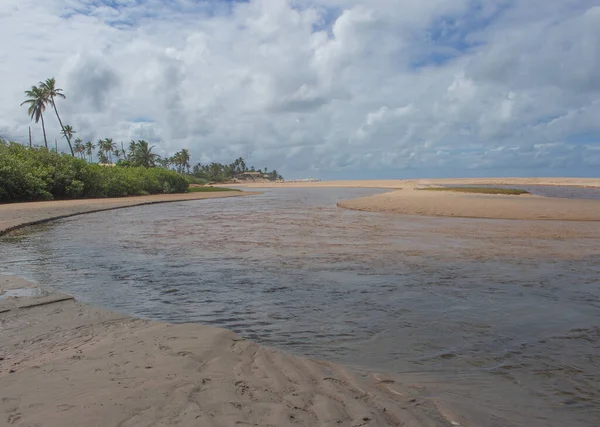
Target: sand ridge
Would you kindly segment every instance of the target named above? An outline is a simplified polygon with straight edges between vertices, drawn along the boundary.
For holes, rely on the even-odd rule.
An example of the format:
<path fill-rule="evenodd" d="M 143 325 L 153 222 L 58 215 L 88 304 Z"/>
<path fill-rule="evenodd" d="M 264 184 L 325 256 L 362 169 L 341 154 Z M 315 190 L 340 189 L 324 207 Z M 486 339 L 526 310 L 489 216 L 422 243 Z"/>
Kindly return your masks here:
<path fill-rule="evenodd" d="M 419 188 L 446 185 L 515 185 L 527 186 L 538 185 L 589 187 L 596 188 L 600 187 L 600 178 L 464 178 L 459 179 L 382 180 L 378 181 L 338 181 L 262 184 L 249 184 L 242 187 L 251 188 L 339 188 L 345 187 L 356 188 L 377 188 L 397 190 L 391 192 L 353 200 L 339 202 L 337 207 L 370 212 L 386 212 L 407 215 L 436 216 L 471 218 L 533 220 L 589 221 L 600 221 L 600 200 L 563 199 L 526 195 L 493 195 L 419 191 Z"/>
<path fill-rule="evenodd" d="M 600 221 L 600 200 L 566 199 L 540 197 L 529 195 L 493 195 L 446 192 L 435 192 L 421 191 L 415 188 L 405 188 L 405 189 L 363 198 L 339 202 L 338 206 L 343 208 L 371 212 L 387 212 L 406 215 L 434 216 L 492 219 L 532 220 L 589 221 Z"/>

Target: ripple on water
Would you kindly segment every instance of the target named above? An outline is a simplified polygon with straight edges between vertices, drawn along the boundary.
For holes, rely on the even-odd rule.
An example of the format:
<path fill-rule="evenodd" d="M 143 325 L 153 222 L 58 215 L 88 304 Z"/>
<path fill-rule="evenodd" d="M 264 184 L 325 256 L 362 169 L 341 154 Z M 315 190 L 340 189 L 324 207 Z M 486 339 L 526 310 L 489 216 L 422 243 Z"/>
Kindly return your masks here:
<path fill-rule="evenodd" d="M 137 316 L 172 322 L 196 322 L 228 328 L 257 341 L 302 354 L 339 361 L 366 368 L 402 373 L 407 383 L 412 379 L 427 385 L 432 395 L 448 400 L 457 408 L 467 408 L 482 426 L 517 425 L 537 426 L 568 425 L 595 426 L 600 416 L 599 316 L 600 300 L 600 248 L 590 245 L 599 233 L 592 225 L 570 224 L 570 238 L 543 238 L 543 246 L 531 236 L 532 226 L 519 222 L 404 217 L 337 210 L 336 201 L 374 194 L 379 190 L 336 189 L 267 191 L 263 196 L 149 206 L 87 215 L 63 221 L 7 239 L 0 246 L 0 272 L 17 272 L 90 302 Z M 535 233 L 554 233 L 559 223 L 535 225 Z"/>

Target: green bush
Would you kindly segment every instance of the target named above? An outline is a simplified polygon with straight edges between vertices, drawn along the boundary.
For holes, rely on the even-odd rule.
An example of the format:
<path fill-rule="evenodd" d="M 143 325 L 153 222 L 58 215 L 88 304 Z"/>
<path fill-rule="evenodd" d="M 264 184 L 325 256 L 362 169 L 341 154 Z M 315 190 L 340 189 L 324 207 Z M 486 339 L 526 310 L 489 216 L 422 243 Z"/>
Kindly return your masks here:
<path fill-rule="evenodd" d="M 189 185 L 187 179 L 174 171 L 158 168 L 103 166 L 89 163 L 82 159 L 74 158 L 66 154 L 61 154 L 41 148 L 31 148 L 15 143 L 0 140 L 0 202 L 24 201 L 97 197 L 112 197 L 166 193 L 179 193 L 186 192 Z"/>

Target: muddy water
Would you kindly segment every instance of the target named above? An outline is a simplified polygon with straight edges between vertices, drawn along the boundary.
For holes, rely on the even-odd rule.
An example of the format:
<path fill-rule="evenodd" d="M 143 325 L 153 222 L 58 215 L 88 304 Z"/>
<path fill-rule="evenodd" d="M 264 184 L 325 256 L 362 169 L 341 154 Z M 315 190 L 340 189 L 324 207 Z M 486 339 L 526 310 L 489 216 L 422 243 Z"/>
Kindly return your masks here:
<path fill-rule="evenodd" d="M 434 399 L 458 413 L 467 426 L 597 426 L 600 415 L 600 224 L 580 223 L 505 221 L 408 217 L 348 211 L 334 207 L 337 201 L 375 194 L 373 189 L 289 189 L 267 191 L 261 196 L 149 206 L 80 216 L 5 238 L 0 245 L 0 272 L 24 276 L 104 307 L 147 318 L 175 322 L 198 322 L 232 329 L 246 337 L 293 352 L 346 363 L 361 368 L 391 373 L 407 386 L 421 388 L 424 398 Z"/>

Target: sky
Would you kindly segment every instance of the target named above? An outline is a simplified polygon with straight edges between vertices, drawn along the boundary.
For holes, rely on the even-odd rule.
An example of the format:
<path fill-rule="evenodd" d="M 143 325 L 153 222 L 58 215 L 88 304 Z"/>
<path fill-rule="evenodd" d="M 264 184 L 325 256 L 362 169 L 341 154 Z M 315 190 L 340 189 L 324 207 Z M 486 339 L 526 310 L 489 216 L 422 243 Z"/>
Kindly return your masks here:
<path fill-rule="evenodd" d="M 500 176 L 600 176 L 600 2 L 596 0 L 264 0 L 235 1 L 195 0 L 0 0 L 0 137 L 26 142 L 30 125 L 35 143 L 44 144 L 40 125 L 30 121 L 23 106 L 24 91 L 48 77 L 54 77 L 68 98 L 57 102 L 64 123 L 70 124 L 84 141 L 108 137 L 126 144 L 133 139 L 146 139 L 160 155 L 170 155 L 182 148 L 189 148 L 193 163 L 230 162 L 241 155 L 258 168 L 275 168 L 287 178 L 353 179 Z M 59 138 L 60 148 L 67 149 L 56 118 L 48 110 L 46 117 L 49 139 Z"/>

